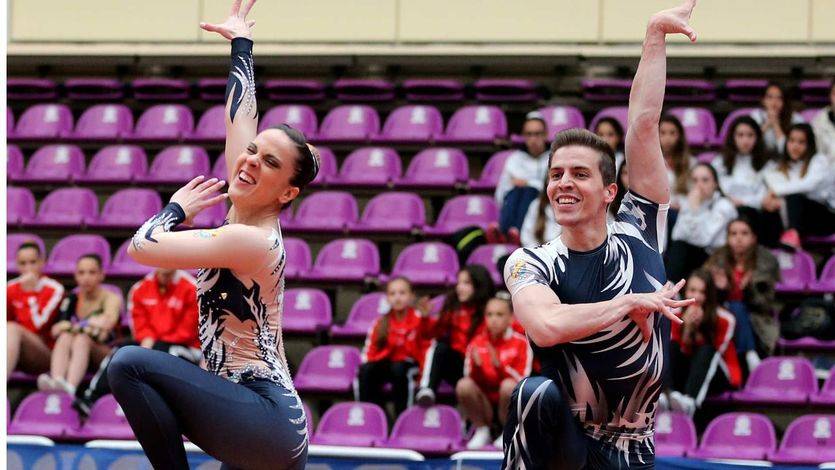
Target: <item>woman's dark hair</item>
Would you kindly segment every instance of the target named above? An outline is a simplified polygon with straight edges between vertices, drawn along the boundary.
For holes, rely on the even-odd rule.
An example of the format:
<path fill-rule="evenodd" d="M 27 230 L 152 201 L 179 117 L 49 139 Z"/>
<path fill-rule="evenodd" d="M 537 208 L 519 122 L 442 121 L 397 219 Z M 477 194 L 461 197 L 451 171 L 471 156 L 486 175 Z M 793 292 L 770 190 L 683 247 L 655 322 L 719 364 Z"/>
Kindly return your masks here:
<path fill-rule="evenodd" d="M 806 123 L 799 123 L 791 126 L 786 135 L 786 140 L 782 152 L 778 158 L 778 168 L 784 175 L 788 175 L 788 170 L 790 165 L 793 161 L 789 155 L 787 147 L 790 134 L 795 131 L 801 132 L 805 135 L 806 141 L 806 149 L 801 158 L 802 164 L 801 177 L 805 177 L 812 157 L 817 153 L 817 147 L 814 132 L 811 126 Z"/>
<path fill-rule="evenodd" d="M 751 272 L 755 269 L 757 261 L 757 233 L 752 220 L 745 216 L 739 216 L 730 222 L 727 227 L 728 236 L 732 226 L 737 223 L 742 223 L 746 225 L 751 232 L 755 241 L 751 248 L 744 253 L 741 260 L 737 260 L 729 246 L 726 250 L 725 269 L 729 281 L 733 282 L 733 269 L 740 261 L 746 272 Z"/>
<path fill-rule="evenodd" d="M 587 130 L 578 128 L 571 128 L 557 133 L 551 145 L 549 156 L 549 167 L 555 153 L 559 148 L 573 145 L 586 147 L 599 152 L 600 156 L 598 165 L 602 178 L 605 187 L 615 182 L 615 158 L 614 151 L 602 138 Z"/>
<path fill-rule="evenodd" d="M 17 249 L 16 253 L 20 253 L 22 251 L 26 249 L 32 249 L 36 251 L 38 258 L 41 258 L 42 254 L 41 248 L 36 242 L 32 241 L 26 241 L 20 245 Z"/>
<path fill-rule="evenodd" d="M 659 122 L 659 129 L 661 124 L 668 123 L 674 126 L 678 133 L 678 138 L 671 152 L 664 156 L 672 162 L 672 168 L 675 176 L 674 187 L 672 189 L 674 193 L 683 194 L 687 193 L 688 187 L 688 178 L 690 167 L 690 153 L 686 138 L 685 130 L 679 119 L 673 115 L 663 115 Z"/>
<path fill-rule="evenodd" d="M 756 171 L 760 171 L 768 161 L 768 157 L 764 146 L 762 130 L 755 120 L 749 116 L 740 116 L 734 120 L 727 133 L 722 153 L 722 160 L 728 175 L 732 174 L 735 164 L 737 155 L 739 151 L 736 145 L 734 135 L 737 128 L 741 125 L 747 125 L 754 131 L 756 138 L 754 146 L 751 151 L 752 161 L 752 166 Z"/>
<path fill-rule="evenodd" d="M 376 332 L 377 333 L 376 344 L 378 348 L 384 348 L 387 343 L 390 326 L 390 320 L 392 312 L 391 309 L 386 313 L 384 314 L 380 320 L 378 328 Z M 413 287 L 411 281 L 407 278 L 403 276 L 397 276 L 388 280 L 386 284 L 386 292 L 391 284 L 398 281 L 406 283 L 410 291 L 413 291 Z"/>
<path fill-rule="evenodd" d="M 619 138 L 619 143 L 617 149 L 613 149 L 613 151 L 623 151 L 625 143 L 625 132 L 622 126 L 618 120 L 612 117 L 606 117 L 602 118 L 598 120 L 595 126 L 594 132 L 596 135 L 601 124 L 610 124 Z"/>
<path fill-rule="evenodd" d="M 705 299 L 702 306 L 703 315 L 702 320 L 699 326 L 699 330 L 707 343 L 712 345 L 716 329 L 717 315 L 717 311 L 719 307 L 719 299 L 718 292 L 710 272 L 704 268 L 700 268 L 693 271 L 688 278 L 688 284 L 690 278 L 694 277 L 703 281 L 705 286 Z"/>
<path fill-rule="evenodd" d="M 294 144 L 299 154 L 294 167 L 295 171 L 290 181 L 291 185 L 297 187 L 301 190 L 313 181 L 318 173 L 320 165 L 320 161 L 318 151 L 307 143 L 306 139 L 303 133 L 286 124 L 281 124 L 273 127 L 285 133 Z"/>
<path fill-rule="evenodd" d="M 710 164 L 703 162 L 699 162 L 692 167 L 689 171 L 688 175 L 692 174 L 697 168 L 705 168 L 709 171 L 713 178 L 716 185 L 716 190 L 721 196 L 725 197 L 725 195 L 721 188 L 719 184 L 719 179 L 717 170 Z"/>
<path fill-rule="evenodd" d="M 783 106 L 779 114 L 779 124 L 784 134 L 788 134 L 790 126 L 791 126 L 793 111 L 785 89 L 779 84 L 775 82 L 769 82 L 765 89 L 764 98 L 770 88 L 776 88 L 780 91 L 783 102 Z"/>
<path fill-rule="evenodd" d="M 486 268 L 480 265 L 467 265 L 459 271 L 459 275 L 463 272 L 467 272 L 471 280 L 473 287 L 473 295 L 466 305 L 475 308 L 468 334 L 468 338 L 472 338 L 477 328 L 483 323 L 484 313 L 484 309 L 488 300 L 495 295 L 495 288 L 493 280 Z M 453 313 L 464 305 L 459 300 L 453 287 L 446 295 L 443 303 L 441 316 L 439 320 L 439 324 L 450 325 Z"/>
<path fill-rule="evenodd" d="M 90 259 L 94 261 L 97 265 L 99 269 L 103 269 L 103 262 L 101 256 L 95 253 L 89 253 L 83 255 L 79 257 L 76 263 L 77 263 L 84 259 Z"/>
<path fill-rule="evenodd" d="M 547 220 L 547 210 L 551 210 L 550 201 L 547 193 L 548 175 L 546 175 L 543 187 L 537 200 L 538 207 L 536 213 L 536 217 L 534 225 L 534 237 L 539 244 L 543 244 L 546 242 L 545 237 L 545 232 Z"/>
<path fill-rule="evenodd" d="M 622 177 L 623 173 L 626 168 L 626 161 L 624 160 L 620 165 L 618 169 L 616 181 L 617 187 L 617 193 L 613 201 L 609 207 L 609 211 L 612 216 L 615 216 L 619 210 L 622 201 L 628 188 L 622 181 Z"/>

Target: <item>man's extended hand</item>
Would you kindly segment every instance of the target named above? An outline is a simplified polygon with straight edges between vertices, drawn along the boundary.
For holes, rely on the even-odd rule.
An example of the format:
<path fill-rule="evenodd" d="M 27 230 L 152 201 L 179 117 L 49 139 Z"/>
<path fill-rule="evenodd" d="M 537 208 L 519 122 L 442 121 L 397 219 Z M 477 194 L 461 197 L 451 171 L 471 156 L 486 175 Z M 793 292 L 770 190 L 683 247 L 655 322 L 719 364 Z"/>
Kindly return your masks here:
<path fill-rule="evenodd" d="M 245 18 L 257 0 L 248 0 L 246 5 L 241 9 L 242 0 L 234 0 L 229 17 L 222 23 L 216 24 L 201 22 L 200 26 L 204 31 L 215 32 L 230 40 L 239 37 L 250 39 L 252 38 L 251 29 L 255 24 L 255 20 L 247 21 Z"/>

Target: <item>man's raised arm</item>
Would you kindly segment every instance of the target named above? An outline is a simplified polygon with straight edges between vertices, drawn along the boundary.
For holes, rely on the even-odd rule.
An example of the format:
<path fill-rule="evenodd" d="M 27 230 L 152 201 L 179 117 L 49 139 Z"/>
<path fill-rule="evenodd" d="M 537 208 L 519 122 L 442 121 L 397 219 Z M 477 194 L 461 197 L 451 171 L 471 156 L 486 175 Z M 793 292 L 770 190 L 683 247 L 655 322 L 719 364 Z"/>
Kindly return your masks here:
<path fill-rule="evenodd" d="M 666 82 L 666 35 L 679 33 L 688 36 L 692 42 L 696 40 L 696 34 L 689 25 L 690 16 L 697 0 L 687 0 L 680 6 L 656 13 L 649 19 L 640 62 L 632 86 L 629 100 L 628 125 L 625 150 L 627 167 L 630 177 L 630 189 L 655 203 L 669 203 L 670 191 L 666 168 L 660 146 L 658 127 L 662 109 Z"/>

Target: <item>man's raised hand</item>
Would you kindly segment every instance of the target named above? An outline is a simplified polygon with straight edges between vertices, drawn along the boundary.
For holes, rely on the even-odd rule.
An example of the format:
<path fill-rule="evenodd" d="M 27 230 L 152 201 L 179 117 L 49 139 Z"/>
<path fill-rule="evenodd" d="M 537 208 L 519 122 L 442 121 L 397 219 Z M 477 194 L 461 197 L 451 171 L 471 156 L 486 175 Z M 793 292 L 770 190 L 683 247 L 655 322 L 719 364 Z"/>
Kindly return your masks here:
<path fill-rule="evenodd" d="M 682 4 L 676 7 L 661 11 L 653 15 L 650 20 L 649 27 L 658 31 L 664 34 L 682 34 L 688 37 L 691 42 L 695 42 L 697 38 L 696 33 L 689 24 L 690 17 L 696 4 L 696 0 L 685 0 Z"/>
<path fill-rule="evenodd" d="M 242 8 L 243 0 L 234 0 L 232 6 L 229 17 L 223 23 L 217 24 L 202 22 L 200 24 L 201 29 L 211 32 L 215 32 L 230 40 L 238 37 L 242 37 L 248 39 L 252 39 L 251 29 L 255 24 L 255 20 L 247 21 L 246 17 L 257 0 L 247 0 L 246 5 Z"/>

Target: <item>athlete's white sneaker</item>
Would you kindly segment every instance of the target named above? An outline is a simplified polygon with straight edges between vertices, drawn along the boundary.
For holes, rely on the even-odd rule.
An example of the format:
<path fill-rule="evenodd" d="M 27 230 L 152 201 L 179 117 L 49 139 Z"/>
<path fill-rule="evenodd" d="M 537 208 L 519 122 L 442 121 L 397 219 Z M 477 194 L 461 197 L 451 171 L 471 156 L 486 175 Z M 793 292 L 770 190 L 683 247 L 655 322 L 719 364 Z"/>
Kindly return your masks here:
<path fill-rule="evenodd" d="M 491 437 L 490 432 L 489 426 L 482 426 L 477 428 L 473 436 L 469 441 L 465 447 L 469 450 L 477 450 L 487 446 L 490 442 Z"/>
<path fill-rule="evenodd" d="M 504 435 L 500 434 L 497 439 L 493 442 L 493 446 L 500 450 L 503 450 L 503 436 Z"/>
<path fill-rule="evenodd" d="M 416 395 L 416 402 L 419 406 L 424 407 L 429 407 L 435 405 L 435 395 L 432 389 L 428 388 L 421 388 Z"/>
<path fill-rule="evenodd" d="M 672 391 L 669 395 L 670 406 L 672 410 L 682 412 L 692 417 L 695 413 L 696 407 L 695 399 L 689 396 L 682 394 L 677 391 Z"/>
<path fill-rule="evenodd" d="M 63 391 L 70 395 L 70 396 L 74 396 L 76 392 L 76 388 L 64 379 L 62 378 L 53 379 L 56 386 L 55 390 Z"/>
<path fill-rule="evenodd" d="M 667 411 L 670 409 L 670 405 L 668 397 L 666 393 L 662 392 L 659 396 L 658 401 L 658 409 L 661 411 Z"/>
<path fill-rule="evenodd" d="M 46 373 L 41 373 L 37 378 L 37 387 L 39 391 L 51 391 L 60 390 L 60 389 L 57 383 L 50 375 Z"/>
<path fill-rule="evenodd" d="M 745 357 L 747 365 L 749 370 L 749 374 L 755 370 L 759 365 L 761 363 L 761 359 L 755 350 L 751 350 L 745 353 Z"/>

